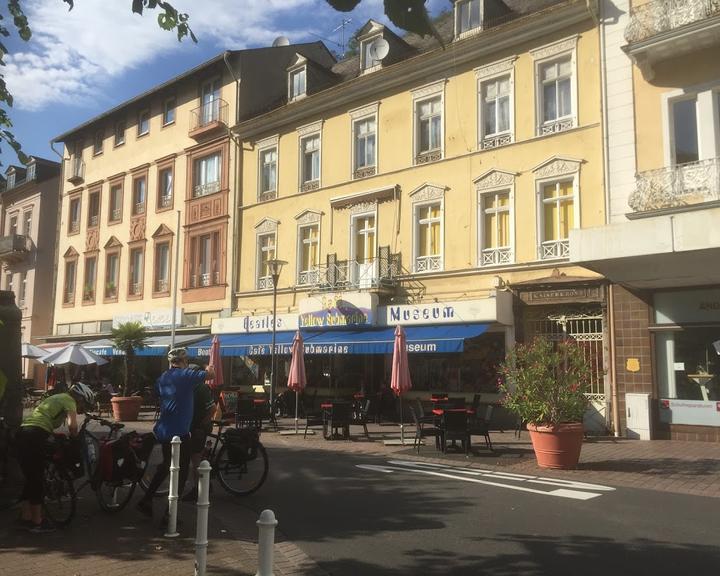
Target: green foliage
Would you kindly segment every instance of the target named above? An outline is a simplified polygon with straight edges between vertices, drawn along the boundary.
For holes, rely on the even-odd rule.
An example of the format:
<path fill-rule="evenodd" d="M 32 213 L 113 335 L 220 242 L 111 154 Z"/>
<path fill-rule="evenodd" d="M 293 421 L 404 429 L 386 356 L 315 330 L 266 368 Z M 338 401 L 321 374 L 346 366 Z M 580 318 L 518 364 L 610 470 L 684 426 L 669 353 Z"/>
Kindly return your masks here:
<path fill-rule="evenodd" d="M 132 389 L 132 384 L 135 379 L 134 363 L 136 350 L 145 348 L 148 336 L 145 327 L 139 322 L 127 322 L 119 324 L 117 328 L 113 328 L 111 332 L 111 339 L 115 348 L 124 352 L 124 363 L 123 396 L 129 396 Z"/>
<path fill-rule="evenodd" d="M 507 354 L 505 362 L 499 367 L 503 378 L 501 389 L 505 394 L 504 405 L 526 422 L 541 425 L 555 425 L 568 422 L 581 422 L 588 403 L 585 394 L 589 388 L 591 377 L 591 370 L 584 356 L 582 347 L 576 341 L 568 339 L 556 343 L 542 337 L 537 337 L 527 344 L 518 344 Z"/>
<path fill-rule="evenodd" d="M 179 42 L 187 36 L 195 43 L 197 39 L 189 25 L 189 14 L 181 13 L 170 3 L 162 0 L 131 0 L 133 12 L 142 15 L 145 9 L 152 10 L 158 9 L 158 26 L 164 30 L 171 31 L 175 30 Z M 13 98 L 5 83 L 4 76 L 0 73 L 0 154 L 2 143 L 9 145 L 15 152 L 21 163 L 26 164 L 31 160 L 22 150 L 21 143 L 17 141 L 12 131 L 12 123 L 9 117 L 7 109 L 13 106 Z M 8 13 L 12 17 L 14 29 L 22 40 L 29 41 L 32 35 L 28 20 L 21 7 L 21 0 L 7 0 Z M 11 30 L 4 24 L 5 16 L 0 12 L 0 36 L 6 38 L 10 36 Z M 0 66 L 5 66 L 4 58 L 9 53 L 4 43 L 0 41 Z M 74 0 L 61 0 L 68 4 L 70 11 L 74 6 Z"/>

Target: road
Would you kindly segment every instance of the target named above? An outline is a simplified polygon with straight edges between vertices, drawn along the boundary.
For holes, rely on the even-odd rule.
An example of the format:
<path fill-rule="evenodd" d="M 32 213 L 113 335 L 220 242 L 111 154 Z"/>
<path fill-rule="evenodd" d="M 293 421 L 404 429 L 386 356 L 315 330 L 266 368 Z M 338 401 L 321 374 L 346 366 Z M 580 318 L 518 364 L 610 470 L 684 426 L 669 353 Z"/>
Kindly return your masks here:
<path fill-rule="evenodd" d="M 333 576 L 477 574 L 498 576 L 523 575 L 640 575 L 715 574 L 720 565 L 719 500 L 654 491 L 558 482 L 531 476 L 512 476 L 499 472 L 463 469 L 462 463 L 441 467 L 382 457 L 274 447 L 271 451 L 271 472 L 265 487 L 241 503 L 258 511 L 268 507 L 275 510 L 281 531 Z"/>

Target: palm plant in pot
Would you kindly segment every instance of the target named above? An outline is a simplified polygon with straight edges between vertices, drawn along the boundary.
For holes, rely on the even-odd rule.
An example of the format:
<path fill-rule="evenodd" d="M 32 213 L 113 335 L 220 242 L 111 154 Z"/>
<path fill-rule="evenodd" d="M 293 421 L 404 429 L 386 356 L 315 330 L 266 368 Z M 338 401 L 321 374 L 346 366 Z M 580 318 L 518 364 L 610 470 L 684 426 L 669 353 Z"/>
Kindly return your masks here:
<path fill-rule="evenodd" d="M 111 399 L 115 419 L 119 421 L 137 421 L 142 402 L 142 396 L 133 394 L 136 389 L 134 385 L 135 377 L 135 361 L 136 351 L 145 347 L 148 336 L 144 326 L 138 322 L 125 322 L 112 329 L 111 339 L 115 348 L 123 352 L 124 356 L 124 368 L 122 392 L 122 396 L 116 396 Z"/>
<path fill-rule="evenodd" d="M 539 467 L 574 469 L 579 460 L 583 437 L 583 417 L 589 401 L 585 394 L 589 387 L 592 373 L 580 345 L 570 338 L 555 342 L 543 337 L 537 337 L 525 344 L 518 344 L 509 352 L 500 368 L 502 376 L 501 389 L 505 394 L 504 405 L 527 425 Z"/>

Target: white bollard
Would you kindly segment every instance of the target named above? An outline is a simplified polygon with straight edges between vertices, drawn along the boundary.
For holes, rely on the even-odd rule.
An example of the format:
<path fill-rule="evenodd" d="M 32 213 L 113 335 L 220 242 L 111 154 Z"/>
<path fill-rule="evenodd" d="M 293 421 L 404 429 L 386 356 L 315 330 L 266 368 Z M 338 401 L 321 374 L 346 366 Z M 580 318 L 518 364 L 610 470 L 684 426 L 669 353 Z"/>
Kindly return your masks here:
<path fill-rule="evenodd" d="M 167 537 L 175 537 L 179 536 L 177 529 L 177 519 L 178 497 L 180 448 L 181 440 L 178 436 L 174 436 L 171 442 L 171 453 L 170 478 L 170 482 L 168 498 L 168 522 L 167 531 L 164 536 Z"/>
<path fill-rule="evenodd" d="M 258 551 L 258 571 L 255 576 L 274 576 L 273 569 L 274 539 L 275 529 L 278 523 L 272 510 L 266 509 L 260 515 L 259 520 L 255 523 L 259 526 Z"/>
<path fill-rule="evenodd" d="M 198 485 L 197 514 L 196 536 L 195 543 L 196 554 L 195 567 L 195 576 L 205 576 L 207 560 L 208 534 L 208 517 L 210 504 L 209 497 L 210 480 L 211 466 L 207 460 L 203 460 L 198 467 L 199 477 Z"/>

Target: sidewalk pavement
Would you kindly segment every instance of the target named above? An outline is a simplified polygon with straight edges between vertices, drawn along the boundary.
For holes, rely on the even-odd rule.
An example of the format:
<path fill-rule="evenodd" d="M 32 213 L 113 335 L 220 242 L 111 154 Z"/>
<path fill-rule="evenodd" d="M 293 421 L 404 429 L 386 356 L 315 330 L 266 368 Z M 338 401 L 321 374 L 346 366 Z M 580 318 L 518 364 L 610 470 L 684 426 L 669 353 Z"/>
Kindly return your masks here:
<path fill-rule="evenodd" d="M 491 433 L 494 452 L 487 451 L 481 438 L 474 438 L 473 454 L 467 458 L 461 453 L 438 454 L 433 444 L 421 447 L 419 456 L 411 446 L 385 446 L 382 440 L 400 437 L 398 424 L 370 424 L 368 440 L 362 434 L 362 427 L 351 427 L 351 440 L 325 440 L 319 430 L 306 438 L 264 430 L 262 439 L 270 454 L 272 475 L 272 448 L 352 453 L 397 459 L 408 459 L 489 469 L 501 469 L 506 472 L 554 477 L 619 487 L 639 488 L 720 498 L 720 444 L 666 441 L 640 441 L 609 438 L 587 439 L 583 446 L 579 469 L 571 471 L 550 471 L 536 467 L 527 431 L 518 439 L 513 431 Z M 156 576 L 181 576 L 192 573 L 194 558 L 195 509 L 191 504 L 181 504 L 180 516 L 186 522 L 181 528 L 181 539 L 166 539 L 158 525 L 140 516 L 131 506 L 114 517 L 101 514 L 92 492 L 86 487 L 80 494 L 77 516 L 68 529 L 45 535 L 31 535 L 13 528 L 12 521 L 17 511 L 0 511 L 0 576 L 109 576 L 146 573 Z M 210 509 L 208 561 L 208 576 L 253 576 L 257 569 L 257 513 L 216 487 Z M 281 517 L 276 536 L 274 573 L 278 576 L 325 575 L 325 571 L 283 535 Z M 152 422 L 142 421 L 127 426 L 139 430 L 150 430 Z M 406 441 L 412 442 L 414 426 L 405 425 Z M 290 419 L 279 422 L 282 429 L 291 430 L 295 424 Z M 160 517 L 162 504 L 159 500 L 156 504 L 156 518 Z"/>

